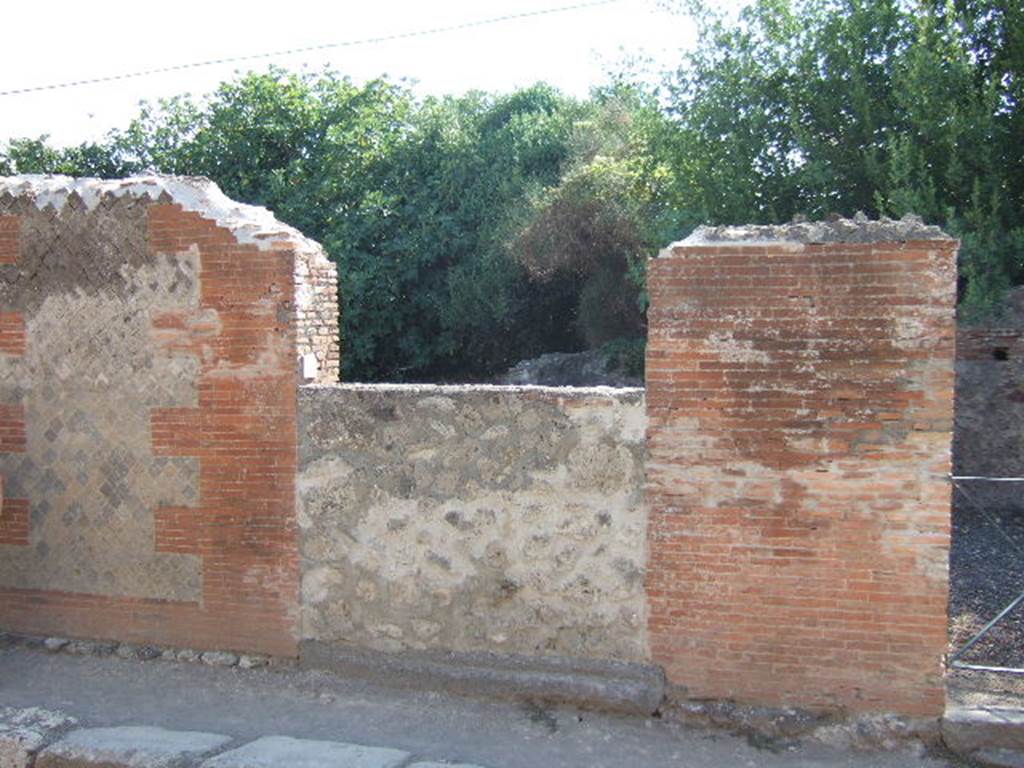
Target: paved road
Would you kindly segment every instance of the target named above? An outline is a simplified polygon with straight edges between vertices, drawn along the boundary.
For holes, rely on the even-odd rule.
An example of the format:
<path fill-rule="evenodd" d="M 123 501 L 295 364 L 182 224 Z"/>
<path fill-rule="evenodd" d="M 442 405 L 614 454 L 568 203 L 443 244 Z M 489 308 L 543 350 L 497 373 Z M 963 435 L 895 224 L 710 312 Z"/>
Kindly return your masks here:
<path fill-rule="evenodd" d="M 779 753 L 754 748 L 738 737 L 685 727 L 665 721 L 463 698 L 438 693 L 397 691 L 339 679 L 324 673 L 296 670 L 216 668 L 193 664 L 74 656 L 16 647 L 0 649 L 0 706 L 59 708 L 89 727 L 137 725 L 226 734 L 241 742 L 273 734 L 404 750 L 418 759 L 469 763 L 491 768 L 618 768 L 671 766 L 685 768 L 949 768 L 946 760 L 907 753 L 847 753 L 815 745 Z"/>

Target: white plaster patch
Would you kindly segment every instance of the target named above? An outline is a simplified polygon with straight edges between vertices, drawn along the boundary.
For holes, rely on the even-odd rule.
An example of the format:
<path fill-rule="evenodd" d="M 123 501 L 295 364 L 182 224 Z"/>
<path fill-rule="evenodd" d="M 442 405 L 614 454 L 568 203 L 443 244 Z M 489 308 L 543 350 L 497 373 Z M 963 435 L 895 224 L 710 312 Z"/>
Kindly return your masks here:
<path fill-rule="evenodd" d="M 707 337 L 707 345 L 712 347 L 722 360 L 728 362 L 761 363 L 771 363 L 771 357 L 768 352 L 756 349 L 752 341 L 741 341 L 736 339 L 731 331 L 712 333 Z"/>

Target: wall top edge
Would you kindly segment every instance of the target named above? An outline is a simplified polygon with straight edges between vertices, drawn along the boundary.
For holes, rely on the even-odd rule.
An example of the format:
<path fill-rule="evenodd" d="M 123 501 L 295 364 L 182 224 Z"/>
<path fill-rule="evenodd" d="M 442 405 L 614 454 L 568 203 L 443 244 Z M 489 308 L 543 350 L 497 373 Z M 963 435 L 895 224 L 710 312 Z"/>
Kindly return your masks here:
<path fill-rule="evenodd" d="M 295 229 L 281 222 L 266 208 L 237 202 L 226 196 L 215 183 L 206 177 L 179 176 L 151 174 L 119 179 L 76 178 L 60 175 L 27 175 L 0 177 L 0 197 L 29 198 L 40 211 L 49 208 L 59 212 L 73 199 L 91 211 L 105 200 L 128 197 L 179 204 L 184 210 L 197 213 L 231 232 L 239 243 L 253 245 L 262 250 L 273 250 L 284 241 L 302 253 L 322 253 L 321 246 Z"/>
<path fill-rule="evenodd" d="M 607 386 L 585 387 L 565 387 L 530 385 L 466 384 L 415 384 L 393 383 L 334 383 L 330 384 L 304 384 L 299 390 L 306 392 L 352 392 L 410 394 L 421 395 L 516 394 L 546 396 L 564 398 L 602 398 L 639 399 L 643 397 L 645 389 L 641 387 L 611 387 Z"/>
<path fill-rule="evenodd" d="M 861 244 L 935 240 L 953 242 L 952 238 L 937 226 L 925 224 L 920 217 L 909 214 L 898 220 L 884 218 L 872 221 L 861 213 L 852 218 L 839 218 L 815 222 L 796 222 L 774 225 L 701 226 L 686 238 L 670 245 L 660 253 L 659 257 L 670 256 L 674 250 L 691 246 L 737 245 L 744 246 L 763 246 L 793 244 L 815 244 L 838 243 Z"/>

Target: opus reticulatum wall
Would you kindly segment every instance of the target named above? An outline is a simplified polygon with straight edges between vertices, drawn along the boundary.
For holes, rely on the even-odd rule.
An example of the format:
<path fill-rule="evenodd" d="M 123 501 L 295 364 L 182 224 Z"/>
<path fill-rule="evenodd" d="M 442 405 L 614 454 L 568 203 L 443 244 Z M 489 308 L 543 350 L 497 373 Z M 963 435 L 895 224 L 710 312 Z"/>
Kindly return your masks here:
<path fill-rule="evenodd" d="M 5 477 L 0 549 L 0 623 L 5 629 L 293 654 L 296 647 L 298 572 L 295 509 L 297 351 L 322 351 L 326 376 L 338 368 L 328 346 L 298 337 L 314 324 L 300 324 L 295 298 L 321 289 L 307 278 L 328 263 L 318 246 L 258 209 L 234 204 L 207 180 L 152 177 L 113 182 L 47 176 L 0 180 L 0 473 Z"/>

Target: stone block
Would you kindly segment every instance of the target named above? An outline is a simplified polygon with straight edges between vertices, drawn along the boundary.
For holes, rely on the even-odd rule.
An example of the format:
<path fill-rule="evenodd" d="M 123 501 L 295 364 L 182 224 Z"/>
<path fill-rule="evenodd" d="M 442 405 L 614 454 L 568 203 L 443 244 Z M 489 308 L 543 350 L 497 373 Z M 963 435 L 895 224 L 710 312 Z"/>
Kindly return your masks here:
<path fill-rule="evenodd" d="M 178 768 L 192 764 L 230 742 L 230 737 L 213 733 L 189 731 L 173 731 L 151 726 L 123 726 L 121 727 L 81 729 L 73 731 L 56 743 L 41 752 L 35 764 L 37 768 Z"/>
<path fill-rule="evenodd" d="M 1017 711 L 949 706 L 941 723 L 942 739 L 948 747 L 959 754 L 981 759 L 988 755 L 987 762 L 997 765 L 1024 765 L 1024 712 Z M 1001 762 L 994 760 L 998 756 Z"/>
<path fill-rule="evenodd" d="M 216 756 L 204 762 L 201 768 L 397 768 L 405 764 L 410 757 L 408 753 L 398 750 L 363 746 L 339 742 L 297 739 L 281 736 L 267 736 Z"/>
<path fill-rule="evenodd" d="M 51 711 L 38 708 L 24 708 L 0 707 L 0 768 L 26 768 L 31 765 L 35 754 L 47 743 L 66 729 L 76 725 L 76 720 L 58 711 Z"/>

